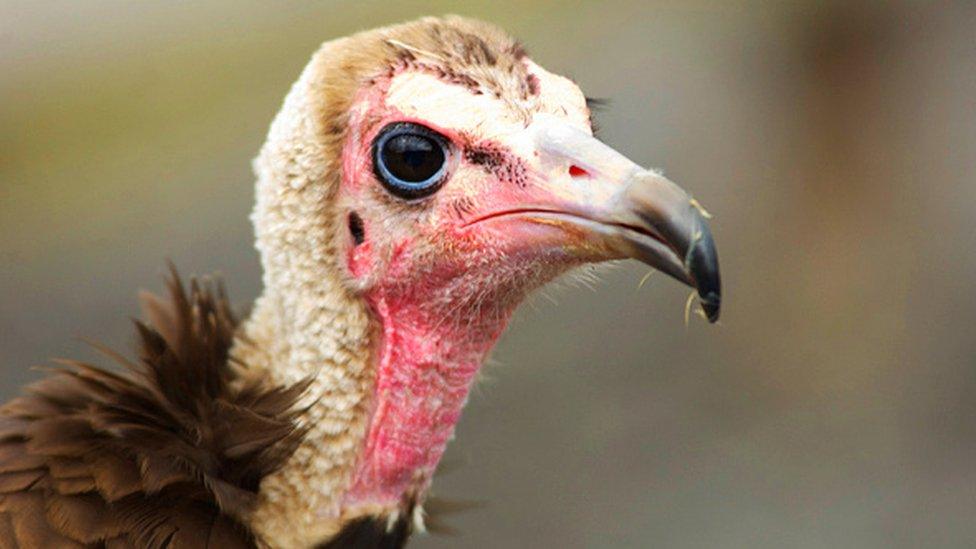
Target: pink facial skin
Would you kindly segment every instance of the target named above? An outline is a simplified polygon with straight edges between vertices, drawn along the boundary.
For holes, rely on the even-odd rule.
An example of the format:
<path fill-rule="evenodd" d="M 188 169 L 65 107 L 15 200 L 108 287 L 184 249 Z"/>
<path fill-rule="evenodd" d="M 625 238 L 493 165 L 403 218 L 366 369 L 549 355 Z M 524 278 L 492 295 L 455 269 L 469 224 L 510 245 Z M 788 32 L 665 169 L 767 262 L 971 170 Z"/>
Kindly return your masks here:
<path fill-rule="evenodd" d="M 345 265 L 354 286 L 359 287 L 382 328 L 377 354 L 374 406 L 365 445 L 344 500 L 344 507 L 363 505 L 396 506 L 405 498 L 424 493 L 459 419 L 478 369 L 504 329 L 513 311 L 527 292 L 581 261 L 564 229 L 531 223 L 471 222 L 519 204 L 545 203 L 548 199 L 530 160 L 515 155 L 505 144 L 403 116 L 384 102 L 388 81 L 377 81 L 357 96 L 343 153 L 343 176 L 340 201 L 347 213 L 355 210 L 363 219 L 365 239 L 359 244 L 348 238 Z M 447 182 L 432 197 L 408 204 L 386 193 L 373 174 L 371 154 L 372 139 L 387 123 L 414 121 L 438 131 L 454 143 L 458 153 L 452 160 Z"/>

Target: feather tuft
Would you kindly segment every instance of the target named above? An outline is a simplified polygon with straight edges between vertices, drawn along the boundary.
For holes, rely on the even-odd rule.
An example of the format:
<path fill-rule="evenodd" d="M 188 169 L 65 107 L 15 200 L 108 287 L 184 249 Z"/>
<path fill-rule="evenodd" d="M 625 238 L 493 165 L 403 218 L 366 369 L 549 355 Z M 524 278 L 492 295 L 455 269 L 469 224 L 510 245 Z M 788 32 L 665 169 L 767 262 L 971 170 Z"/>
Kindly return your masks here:
<path fill-rule="evenodd" d="M 119 365 L 118 373 L 79 361 L 59 360 L 45 378 L 28 387 L 27 394 L 8 403 L 0 411 L 0 538 L 16 547 L 253 547 L 254 541 L 244 522 L 255 501 L 260 480 L 280 467 L 306 432 L 296 424 L 301 410 L 296 404 L 310 385 L 306 381 L 290 387 L 267 387 L 237 379 L 229 354 L 238 324 L 221 283 L 191 281 L 187 289 L 171 266 L 167 300 L 144 293 L 142 301 L 148 323 L 136 322 L 138 357 L 135 361 L 94 343 L 92 347 Z"/>

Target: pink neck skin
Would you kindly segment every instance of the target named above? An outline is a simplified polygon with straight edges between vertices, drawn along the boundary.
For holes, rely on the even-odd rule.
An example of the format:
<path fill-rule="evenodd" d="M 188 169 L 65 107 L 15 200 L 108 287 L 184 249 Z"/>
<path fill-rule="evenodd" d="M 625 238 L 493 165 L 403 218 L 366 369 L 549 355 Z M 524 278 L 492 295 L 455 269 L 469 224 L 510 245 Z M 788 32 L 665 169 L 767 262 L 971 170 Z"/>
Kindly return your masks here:
<path fill-rule="evenodd" d="M 375 384 L 375 404 L 367 439 L 344 503 L 346 507 L 361 505 L 397 507 L 407 498 L 416 498 L 424 493 L 451 437 L 479 367 L 507 324 L 512 309 L 489 315 L 481 315 L 482 321 L 460 326 L 445 315 L 430 311 L 429 301 L 418 303 L 417 294 L 405 293 L 392 294 L 380 291 L 368 298 L 383 327 Z"/>
<path fill-rule="evenodd" d="M 415 272 L 411 250 L 413 244 L 409 239 L 392 244 L 393 255 L 383 273 L 383 281 L 365 293 L 365 298 L 383 329 L 376 355 L 375 393 L 369 431 L 341 507 L 347 510 L 400 507 L 409 498 L 422 498 L 455 428 L 478 369 L 505 328 L 517 304 L 529 289 L 528 276 L 514 271 L 508 277 L 499 274 L 500 266 L 494 263 L 480 273 L 474 265 L 441 263 L 423 273 Z M 343 154 L 344 189 L 352 196 L 363 196 L 365 183 L 349 174 L 370 173 L 369 132 L 376 132 L 384 120 L 407 119 L 385 105 L 385 93 L 391 77 L 386 77 L 361 91 L 352 110 L 349 135 Z M 350 249 L 347 259 L 348 272 L 356 279 L 369 277 L 378 264 L 371 219 L 365 216 L 365 242 Z M 462 243 L 465 234 L 459 233 L 451 238 Z"/>

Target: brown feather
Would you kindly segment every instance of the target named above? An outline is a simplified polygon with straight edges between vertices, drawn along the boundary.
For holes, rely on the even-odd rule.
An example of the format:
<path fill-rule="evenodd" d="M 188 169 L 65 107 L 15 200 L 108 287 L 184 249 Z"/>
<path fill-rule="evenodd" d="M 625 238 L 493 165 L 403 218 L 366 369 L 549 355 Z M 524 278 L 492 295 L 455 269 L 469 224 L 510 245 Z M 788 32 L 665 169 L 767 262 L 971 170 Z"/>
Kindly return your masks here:
<path fill-rule="evenodd" d="M 296 426 L 297 402 L 309 385 L 303 382 L 292 387 L 265 387 L 252 381 L 237 380 L 228 355 L 237 325 L 220 284 L 191 283 L 187 291 L 174 271 L 169 281 L 169 299 L 143 298 L 150 324 L 136 323 L 139 346 L 138 360 L 130 361 L 108 349 L 97 348 L 125 369 L 120 373 L 65 359 L 44 378 L 28 388 L 27 394 L 6 404 L 0 411 L 0 548 L 97 547 L 247 548 L 255 544 L 243 521 L 255 501 L 260 480 L 281 465 L 305 431 Z"/>
<path fill-rule="evenodd" d="M 23 491 L 29 489 L 44 476 L 44 472 L 41 468 L 29 471 L 23 471 L 4 474 L 0 476 L 0 493 L 14 493 Z"/>
<path fill-rule="evenodd" d="M 14 541 L 15 533 L 10 515 L 6 513 L 0 513 L 0 549 L 15 548 Z"/>

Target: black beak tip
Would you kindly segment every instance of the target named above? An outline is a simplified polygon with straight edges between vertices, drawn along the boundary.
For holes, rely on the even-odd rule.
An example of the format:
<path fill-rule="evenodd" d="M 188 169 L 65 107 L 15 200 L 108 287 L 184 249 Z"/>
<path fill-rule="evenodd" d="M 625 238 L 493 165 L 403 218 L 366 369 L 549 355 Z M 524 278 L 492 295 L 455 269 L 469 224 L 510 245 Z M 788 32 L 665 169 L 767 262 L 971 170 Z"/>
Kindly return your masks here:
<path fill-rule="evenodd" d="M 708 291 L 710 292 L 700 294 L 699 296 L 702 308 L 709 322 L 714 323 L 718 321 L 720 315 L 721 301 L 721 297 L 719 293 L 715 291 Z"/>
<path fill-rule="evenodd" d="M 696 284 L 702 308 L 710 323 L 715 323 L 719 319 L 721 304 L 721 280 L 719 272 L 719 263 L 715 244 L 710 229 L 703 219 L 699 223 L 700 237 L 694 245 L 689 256 L 688 266 Z"/>

